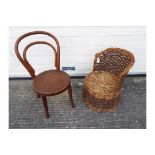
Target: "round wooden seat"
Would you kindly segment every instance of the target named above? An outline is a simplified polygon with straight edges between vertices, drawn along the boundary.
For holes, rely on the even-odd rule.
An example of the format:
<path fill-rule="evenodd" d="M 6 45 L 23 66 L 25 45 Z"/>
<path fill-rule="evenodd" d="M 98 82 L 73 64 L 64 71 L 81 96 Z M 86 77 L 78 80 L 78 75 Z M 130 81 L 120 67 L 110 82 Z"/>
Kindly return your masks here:
<path fill-rule="evenodd" d="M 53 95 L 58 94 L 65 90 L 66 88 L 67 90 L 68 85 L 71 83 L 70 78 L 68 74 L 60 70 L 47 70 L 49 71 L 45 71 L 41 73 L 33 79 L 33 89 L 38 93 L 42 95 Z"/>

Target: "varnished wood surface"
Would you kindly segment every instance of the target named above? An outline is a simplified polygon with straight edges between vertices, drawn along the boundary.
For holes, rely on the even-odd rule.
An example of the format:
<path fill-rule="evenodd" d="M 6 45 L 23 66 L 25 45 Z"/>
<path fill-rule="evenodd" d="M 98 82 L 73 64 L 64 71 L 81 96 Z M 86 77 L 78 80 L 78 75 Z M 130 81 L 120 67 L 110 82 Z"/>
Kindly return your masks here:
<path fill-rule="evenodd" d="M 45 95 L 51 95 L 56 94 L 66 89 L 67 89 L 67 88 L 71 81 L 70 82 L 70 78 L 68 74 L 60 70 L 47 70 L 49 71 L 45 71 L 41 73 L 37 76 L 34 78 L 33 83 L 33 89 L 40 94 Z"/>
<path fill-rule="evenodd" d="M 24 34 L 18 38 L 15 44 L 15 52 L 19 60 L 27 70 L 30 74 L 32 79 L 33 79 L 33 88 L 37 94 L 37 98 L 42 98 L 43 104 L 45 111 L 45 117 L 48 118 L 49 118 L 49 114 L 48 109 L 47 100 L 46 96 L 51 96 L 59 94 L 68 89 L 68 92 L 72 107 L 74 108 L 75 106 L 73 102 L 72 93 L 71 82 L 70 78 L 68 74 L 60 70 L 60 46 L 58 41 L 56 37 L 52 34 L 48 32 L 42 31 L 32 31 L 34 32 L 29 32 L 25 34 Z M 43 72 L 36 76 L 34 68 L 31 66 L 27 59 L 26 54 L 27 50 L 32 46 L 37 44 L 44 44 L 48 45 L 54 50 L 55 56 L 55 64 L 56 70 L 48 70 Z M 35 41 L 28 44 L 24 49 L 23 54 L 23 58 L 20 54 L 18 47 L 21 40 L 29 36 L 33 35 L 37 35 L 38 34 L 43 34 L 49 36 L 54 40 L 56 44 L 56 48 L 50 43 L 49 42 L 41 41 Z"/>

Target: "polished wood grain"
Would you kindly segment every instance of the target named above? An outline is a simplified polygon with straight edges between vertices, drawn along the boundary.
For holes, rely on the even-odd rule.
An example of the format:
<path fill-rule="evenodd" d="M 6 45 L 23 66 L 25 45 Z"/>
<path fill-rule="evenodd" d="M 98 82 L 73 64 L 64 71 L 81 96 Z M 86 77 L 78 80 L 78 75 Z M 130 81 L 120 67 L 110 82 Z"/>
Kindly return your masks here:
<path fill-rule="evenodd" d="M 60 70 L 50 70 L 43 72 L 38 75 L 38 76 L 33 79 L 33 89 L 39 94 L 43 96 L 49 96 L 61 93 L 62 91 L 66 90 L 66 89 L 69 85 L 71 82 L 70 78 L 68 74 Z"/>

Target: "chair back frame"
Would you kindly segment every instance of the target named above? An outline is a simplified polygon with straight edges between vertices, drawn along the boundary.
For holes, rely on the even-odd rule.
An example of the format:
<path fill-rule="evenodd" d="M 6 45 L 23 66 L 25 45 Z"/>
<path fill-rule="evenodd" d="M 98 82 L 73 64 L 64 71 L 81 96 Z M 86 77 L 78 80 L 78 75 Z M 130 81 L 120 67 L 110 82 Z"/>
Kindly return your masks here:
<path fill-rule="evenodd" d="M 60 70 L 60 46 L 57 38 L 52 34 L 48 32 L 44 31 L 32 31 L 34 32 L 29 32 L 24 34 L 18 38 L 15 44 L 15 51 L 16 55 L 19 60 L 27 70 L 31 76 L 32 80 L 33 79 L 36 77 L 34 68 L 32 67 L 28 61 L 26 56 L 27 52 L 30 47 L 35 45 L 38 44 L 42 44 L 50 46 L 53 50 L 54 51 L 55 59 L 55 66 L 57 70 Z M 46 35 L 52 38 L 55 42 L 57 47 L 56 48 L 51 44 L 49 42 L 43 41 L 35 41 L 30 43 L 24 48 L 23 52 L 23 56 L 22 57 L 19 51 L 19 45 L 21 41 L 22 40 L 27 37 L 33 35 L 38 35 L 36 34 L 41 34 Z"/>

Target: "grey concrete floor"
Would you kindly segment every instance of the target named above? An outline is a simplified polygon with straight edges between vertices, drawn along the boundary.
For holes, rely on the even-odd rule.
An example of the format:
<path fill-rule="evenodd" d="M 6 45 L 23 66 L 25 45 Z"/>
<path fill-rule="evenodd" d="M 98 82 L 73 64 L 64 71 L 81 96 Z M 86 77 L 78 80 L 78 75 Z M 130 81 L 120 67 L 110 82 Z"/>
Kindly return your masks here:
<path fill-rule="evenodd" d="M 50 117 L 49 119 L 44 119 L 44 111 L 41 99 L 36 98 L 36 94 L 32 89 L 32 85 L 31 80 L 10 80 L 9 83 L 9 128 L 11 129 L 26 128 L 24 129 L 43 128 L 51 128 L 64 129 L 68 128 L 77 129 L 75 128 L 96 129 L 98 128 L 103 129 L 146 129 L 146 77 L 127 77 L 124 83 L 120 104 L 115 112 L 99 113 L 95 112 L 90 109 L 86 107 L 81 98 L 82 92 L 83 83 L 83 79 L 72 79 L 73 89 L 73 96 L 76 108 L 71 108 L 67 92 L 61 94 L 56 96 L 48 97 L 48 101 Z"/>

